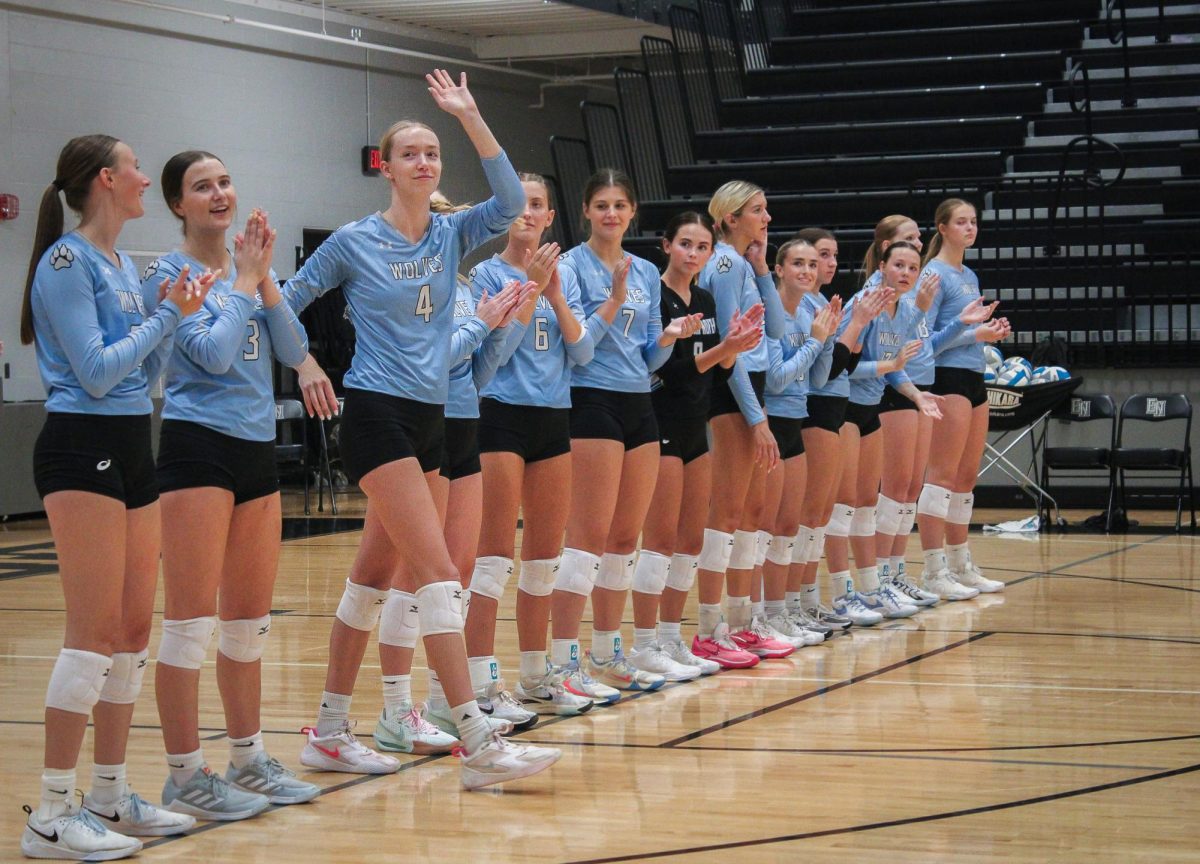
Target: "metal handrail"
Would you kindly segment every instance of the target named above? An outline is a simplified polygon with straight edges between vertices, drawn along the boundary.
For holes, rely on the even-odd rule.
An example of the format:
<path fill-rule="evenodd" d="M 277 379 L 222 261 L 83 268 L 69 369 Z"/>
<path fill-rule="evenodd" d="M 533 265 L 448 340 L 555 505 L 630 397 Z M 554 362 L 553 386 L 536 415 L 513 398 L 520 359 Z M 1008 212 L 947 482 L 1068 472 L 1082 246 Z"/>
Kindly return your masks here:
<path fill-rule="evenodd" d="M 1049 257 L 1058 256 L 1062 251 L 1055 239 L 1059 210 L 1068 179 L 1073 182 L 1081 181 L 1085 190 L 1090 188 L 1098 191 L 1113 187 L 1122 180 L 1126 172 L 1127 156 L 1116 144 L 1090 134 L 1077 136 L 1065 145 L 1062 151 L 1062 161 L 1058 173 L 1053 203 L 1048 215 L 1047 243 L 1044 248 L 1044 254 Z M 1106 148 L 1117 155 L 1120 160 L 1120 166 L 1115 177 L 1105 181 L 1100 171 L 1094 164 L 1094 154 L 1097 146 Z M 1088 144 L 1088 159 L 1083 171 L 1075 175 L 1068 175 L 1067 169 L 1071 153 L 1082 141 Z M 1099 210 L 1098 217 L 1103 227 L 1105 206 L 1102 198 L 1098 205 Z M 1087 203 L 1085 198 L 1084 206 L 1086 211 Z"/>
<path fill-rule="evenodd" d="M 1131 78 L 1126 20 L 1126 5 L 1124 0 L 1106 0 L 1105 8 L 1106 12 L 1106 28 L 1109 42 L 1114 45 L 1120 44 L 1122 49 L 1123 75 L 1124 85 L 1121 103 L 1123 107 L 1129 108 L 1137 106 L 1137 100 L 1133 93 Z M 1115 31 L 1114 26 L 1114 14 L 1119 11 L 1120 21 L 1120 31 Z"/>

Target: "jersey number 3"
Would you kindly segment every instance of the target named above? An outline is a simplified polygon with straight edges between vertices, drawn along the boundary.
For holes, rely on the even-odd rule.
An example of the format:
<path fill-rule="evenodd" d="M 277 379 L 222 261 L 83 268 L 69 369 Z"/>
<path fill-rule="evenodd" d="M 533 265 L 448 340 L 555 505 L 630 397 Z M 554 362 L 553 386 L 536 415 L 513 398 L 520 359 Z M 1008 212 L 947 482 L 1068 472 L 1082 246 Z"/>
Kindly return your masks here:
<path fill-rule="evenodd" d="M 247 339 L 248 343 L 243 355 L 243 359 L 251 361 L 257 360 L 260 355 L 260 336 L 259 321 L 251 319 L 248 323 L 248 335 Z"/>
<path fill-rule="evenodd" d="M 430 322 L 434 309 L 431 298 L 431 284 L 425 284 L 420 287 L 414 314 L 423 318 L 426 323 Z"/>

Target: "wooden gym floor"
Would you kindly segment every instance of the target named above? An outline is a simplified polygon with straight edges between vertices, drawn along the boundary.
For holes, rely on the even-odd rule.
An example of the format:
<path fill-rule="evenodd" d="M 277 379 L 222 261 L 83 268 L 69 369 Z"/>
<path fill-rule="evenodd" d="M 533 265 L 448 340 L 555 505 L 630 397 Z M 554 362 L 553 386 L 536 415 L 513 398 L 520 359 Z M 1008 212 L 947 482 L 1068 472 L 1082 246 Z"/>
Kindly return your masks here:
<path fill-rule="evenodd" d="M 637 697 L 578 719 L 545 719 L 523 738 L 562 747 L 565 757 L 548 773 L 493 792 L 461 792 L 454 757 L 409 757 L 398 776 L 374 777 L 313 773 L 304 775 L 326 790 L 313 804 L 274 809 L 247 823 L 204 823 L 188 837 L 151 840 L 140 858 L 149 861 L 352 861 L 373 860 L 603 862 L 618 861 L 789 862 L 841 855 L 854 862 L 1005 861 L 1200 861 L 1200 583 L 1195 536 L 1171 534 L 1167 514 L 1138 514 L 1143 523 L 1163 523 L 1162 532 L 1126 536 L 1048 535 L 1026 540 L 973 537 L 974 553 L 989 574 L 1009 583 L 1004 594 L 939 607 L 916 618 L 859 631 L 748 672 L 731 672 Z M 61 639 L 63 616 L 53 550 L 44 522 L 0 524 L 0 720 L 6 744 L 0 755 L 0 860 L 19 860 L 20 804 L 35 802 L 41 761 L 43 693 Z M 297 769 L 301 726 L 313 721 L 324 672 L 329 627 L 357 541 L 361 498 L 340 501 L 345 520 L 292 520 L 313 535 L 284 542 L 272 637 L 264 662 L 263 726 L 269 751 Z M 165 775 L 150 673 L 136 712 L 129 755 L 131 781 L 145 797 L 156 801 Z M 203 678 L 201 722 L 209 761 L 223 771 L 227 755 L 211 661 Z M 367 743 L 381 704 L 377 654 L 369 649 L 352 712 Z M 517 665 L 511 594 L 502 605 L 498 650 L 510 677 Z M 81 786 L 89 777 L 90 743 L 80 764 Z M 980 513 L 987 522 L 1026 514 Z M 413 677 L 423 691 L 423 656 Z M 299 513 L 299 502 L 289 496 L 287 512 Z"/>

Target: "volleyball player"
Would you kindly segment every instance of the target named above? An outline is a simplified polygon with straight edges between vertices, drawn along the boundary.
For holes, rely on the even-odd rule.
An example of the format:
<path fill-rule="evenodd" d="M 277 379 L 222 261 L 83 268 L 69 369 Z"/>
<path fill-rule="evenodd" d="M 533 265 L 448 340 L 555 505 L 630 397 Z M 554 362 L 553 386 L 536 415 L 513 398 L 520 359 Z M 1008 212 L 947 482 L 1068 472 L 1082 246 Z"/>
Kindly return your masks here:
<path fill-rule="evenodd" d="M 146 664 L 160 548 L 160 515 L 152 454 L 149 385 L 161 370 L 165 344 L 182 319 L 200 309 L 212 280 L 208 276 L 194 281 L 187 272 L 158 286 L 164 297 L 153 314 L 147 314 L 133 262 L 115 246 L 125 222 L 143 216 L 143 193 L 150 184 L 129 145 L 108 135 L 74 137 L 60 152 L 54 182 L 43 192 L 21 309 L 21 343 L 35 345 L 39 371 L 47 394 L 45 423 L 34 447 L 34 478 L 48 517 L 56 549 L 66 613 L 64 644 L 55 662 L 46 693 L 44 766 L 39 806 L 25 809 L 29 817 L 20 842 L 24 855 L 37 858 L 116 859 L 135 854 L 143 845 L 134 835 L 180 834 L 195 825 L 195 818 L 154 807 L 127 787 L 125 757 L 131 718 Z M 77 761 L 90 716 L 95 722 L 93 783 L 80 808 L 72 807 Z M 61 195 L 81 219 L 77 227 L 65 235 Z"/>
<path fill-rule="evenodd" d="M 933 392 L 945 396 L 942 420 L 935 422 L 926 481 L 918 500 L 918 523 L 924 559 L 923 588 L 947 599 L 965 599 L 1002 590 L 1005 583 L 984 577 L 971 560 L 967 539 L 975 485 L 986 438 L 989 417 L 986 389 L 983 383 L 984 362 L 982 345 L 977 342 L 945 350 L 937 356 Z M 965 252 L 976 240 L 978 228 L 976 209 L 969 202 L 952 198 L 940 203 L 935 214 L 936 232 L 925 254 L 926 269 L 940 276 L 940 288 L 927 315 L 935 332 L 951 325 L 964 309 L 981 297 L 977 275 L 963 263 Z"/>
<path fill-rule="evenodd" d="M 621 242 L 637 210 L 637 197 L 631 180 L 619 170 L 603 169 L 588 179 L 583 192 L 583 214 L 589 226 L 589 239 L 565 254 L 558 265 L 577 279 L 584 311 L 609 325 L 596 339 L 595 352 L 589 364 L 572 369 L 570 429 L 573 472 L 588 479 L 587 493 L 572 495 L 561 564 L 552 597 L 551 661 L 555 666 L 573 668 L 579 661 L 579 630 L 584 606 L 590 594 L 593 614 L 592 645 L 584 665 L 589 678 L 572 681 L 597 702 L 616 702 L 621 690 L 644 691 L 662 687 L 664 677 L 632 667 L 624 653 L 620 625 L 633 575 L 636 545 L 653 492 L 659 457 L 658 430 L 650 394 L 650 375 L 669 358 L 674 340 L 691 336 L 700 325 L 700 314 L 684 316 L 661 326 L 659 272 L 649 261 L 626 254 Z"/>
<path fill-rule="evenodd" d="M 758 545 L 757 528 L 765 493 L 765 474 L 777 466 L 780 450 L 769 428 L 763 405 L 768 358 L 765 341 L 736 359 L 728 385 L 714 387 L 710 412 L 714 474 L 723 480 L 722 494 L 712 496 L 698 564 L 699 621 L 691 652 L 726 668 L 747 668 L 757 665 L 761 657 L 785 657 L 795 649 L 790 643 L 762 639 L 751 631 L 751 583 Z M 700 274 L 700 286 L 715 296 L 718 327 L 729 328 L 736 312 L 746 316 L 756 306 L 762 304 L 766 337 L 779 339 L 784 333 L 784 312 L 766 260 L 767 229 L 771 220 L 764 191 L 750 182 L 729 181 L 717 189 L 707 207 L 719 238 L 711 258 Z M 728 623 L 721 613 L 721 597 L 728 578 Z"/>
<path fill-rule="evenodd" d="M 700 328 L 692 337 L 675 340 L 670 359 L 653 374 L 651 397 L 659 430 L 660 458 L 654 492 L 642 531 L 642 545 L 632 577 L 635 643 L 629 662 L 643 671 L 660 674 L 668 680 L 687 680 L 720 670 L 718 663 L 695 656 L 681 636 L 682 612 L 695 577 L 712 483 L 707 431 L 707 421 L 713 386 L 724 386 L 738 353 L 754 348 L 761 339 L 762 307 L 759 303 L 744 317 L 736 310 L 724 340 L 717 325 L 716 304 L 711 294 L 698 286 L 695 280 L 711 256 L 715 239 L 710 219 L 690 210 L 673 217 L 664 230 L 662 245 L 669 262 L 661 277 L 660 315 L 664 328 L 677 318 L 701 314 Z"/>
<path fill-rule="evenodd" d="M 832 362 L 833 339 L 841 317 L 840 297 L 814 315 L 802 301 L 807 294 L 819 290 L 819 258 L 816 248 L 807 240 L 792 239 L 778 249 L 775 268 L 787 324 L 783 338 L 768 342 L 769 360 L 765 398 L 768 421 L 779 446 L 784 470 L 768 474 L 764 526 L 771 536 L 763 568 L 764 615 L 767 626 L 798 647 L 822 643 L 833 629 L 806 614 L 798 604 L 787 608 L 787 592 L 801 592 L 802 569 L 796 543 L 806 485 L 807 467 L 802 431 L 809 385 L 824 385 Z"/>
<path fill-rule="evenodd" d="M 494 649 L 497 608 L 514 568 L 517 515 L 522 517 L 521 562 L 517 585 L 516 614 L 520 654 L 518 682 L 513 695 L 523 706 L 535 712 L 575 715 L 592 710 L 592 698 L 567 680 L 571 672 L 550 667 L 547 656 L 547 627 L 570 501 L 572 475 L 569 415 L 571 366 L 591 361 L 596 335 L 605 332 L 608 323 L 597 317 L 586 319 L 573 273 L 558 268 L 558 244 L 540 242 L 556 216 L 547 181 L 537 174 L 521 174 L 525 202 L 522 212 L 509 228 L 505 249 L 473 268 L 470 275 L 476 292 L 494 291 L 506 281 L 533 279 L 541 290 L 516 313 L 498 370 L 481 389 L 479 432 L 484 508 L 478 550 L 471 578 L 472 601 L 466 633 L 471 679 L 477 698 L 494 700 L 506 691 Z"/>
<path fill-rule="evenodd" d="M 398 769 L 396 760 L 373 752 L 354 738 L 347 720 L 353 687 L 369 635 L 385 603 L 392 574 L 372 567 L 371 558 L 398 556 L 415 580 L 419 626 L 431 667 L 437 672 L 463 743 L 462 782 L 468 789 L 526 776 L 545 769 L 562 755 L 558 750 L 509 744 L 491 730 L 473 696 L 463 644 L 463 590 L 442 534 L 442 519 L 433 492 L 443 455 L 443 414 L 448 388 L 448 343 L 452 334 L 456 272 L 461 256 L 490 236 L 504 231 L 524 207 L 521 183 L 480 114 L 463 78 L 457 86 L 443 69 L 427 76 L 430 92 L 440 108 L 458 119 L 477 151 L 496 197 L 449 217 L 430 213 L 430 202 L 442 174 L 440 143 L 428 126 L 408 120 L 393 125 L 382 138 L 383 173 L 391 189 L 389 209 L 342 227 L 319 247 L 285 289 L 297 309 L 342 284 L 357 337 L 355 356 L 347 376 L 342 431 L 343 458 L 352 480 L 357 481 L 369 499 L 364 536 L 331 632 L 329 667 L 316 728 L 311 730 L 300 760 L 309 767 L 384 774 Z"/>
<path fill-rule="evenodd" d="M 862 604 L 887 618 L 908 618 L 919 609 L 893 587 L 889 578 L 881 579 L 876 560 L 876 527 L 880 480 L 884 465 L 882 424 L 879 419 L 879 404 L 887 385 L 912 402 L 923 415 L 939 419 L 941 398 L 915 388 L 904 372 L 905 366 L 922 349 L 917 326 L 920 313 L 918 306 L 901 302 L 915 286 L 921 269 L 920 254 L 915 245 L 899 240 L 885 249 L 878 263 L 879 279 L 858 293 L 851 302 L 854 306 L 875 292 L 884 291 L 890 296 L 886 309 L 864 330 L 862 359 L 850 376 L 849 428 L 845 430 L 857 447 L 853 481 L 854 513 L 850 527 L 850 541 L 853 546 L 856 576 L 846 592 L 856 591 Z"/>
<path fill-rule="evenodd" d="M 157 259 L 144 273 L 143 300 L 152 309 L 161 277 L 174 278 L 187 269 L 218 274 L 201 311 L 180 323 L 165 376 L 165 396 L 157 469 L 163 516 L 164 623 L 155 671 L 155 686 L 169 771 L 162 802 L 172 810 L 211 820 L 234 820 L 253 816 L 270 805 L 308 802 L 320 792 L 317 786 L 302 781 L 264 750 L 260 720 L 261 660 L 271 628 L 271 597 L 277 570 L 282 517 L 275 458 L 273 361 L 296 367 L 307 357 L 307 338 L 294 313 L 284 301 L 270 267 L 275 235 L 264 214 L 254 210 L 230 253 L 226 236 L 237 214 L 237 191 L 223 162 L 211 153 L 193 150 L 174 155 L 162 169 L 162 191 L 169 210 L 182 221 L 182 247 Z M 225 711 L 230 761 L 224 776 L 208 770 L 200 745 L 198 691 L 201 668 L 213 633 L 218 631 L 217 680 Z"/>

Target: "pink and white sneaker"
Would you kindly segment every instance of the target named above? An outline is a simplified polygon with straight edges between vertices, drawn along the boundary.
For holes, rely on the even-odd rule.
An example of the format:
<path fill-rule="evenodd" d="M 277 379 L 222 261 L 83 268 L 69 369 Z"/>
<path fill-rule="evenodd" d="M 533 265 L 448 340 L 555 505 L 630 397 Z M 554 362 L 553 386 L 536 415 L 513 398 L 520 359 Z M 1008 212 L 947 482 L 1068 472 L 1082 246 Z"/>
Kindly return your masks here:
<path fill-rule="evenodd" d="M 738 669 L 755 667 L 760 662 L 758 656 L 740 649 L 730 638 L 729 629 L 727 623 L 721 622 L 716 627 L 712 636 L 708 638 L 702 638 L 697 634 L 692 643 L 691 650 L 696 657 L 717 663 L 723 669 Z"/>
<path fill-rule="evenodd" d="M 730 638 L 741 649 L 763 659 L 778 659 L 786 657 L 795 652 L 796 648 L 794 644 L 777 639 L 766 624 L 756 617 L 749 628 L 732 634 Z"/>

